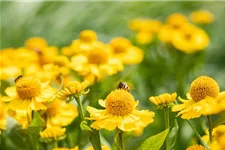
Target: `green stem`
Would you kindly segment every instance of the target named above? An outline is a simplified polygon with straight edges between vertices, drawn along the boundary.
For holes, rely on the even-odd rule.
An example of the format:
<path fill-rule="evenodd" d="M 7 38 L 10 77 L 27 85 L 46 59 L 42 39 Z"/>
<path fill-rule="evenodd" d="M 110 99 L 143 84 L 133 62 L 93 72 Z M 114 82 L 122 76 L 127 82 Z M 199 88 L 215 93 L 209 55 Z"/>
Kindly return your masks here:
<path fill-rule="evenodd" d="M 203 140 L 198 132 L 194 127 L 188 119 L 187 121 L 188 123 L 191 127 L 195 133 L 200 142 L 206 149 L 206 150 L 210 150 L 208 146 Z"/>
<path fill-rule="evenodd" d="M 80 97 L 78 96 L 79 97 L 74 97 L 77 102 L 79 111 L 82 121 L 86 120 L 85 119 L 84 111 L 82 103 Z"/>
<path fill-rule="evenodd" d="M 209 129 L 208 128 L 209 134 L 210 142 L 212 142 L 212 129 L 213 131 L 212 125 L 212 121 L 211 116 L 207 116 Z"/>
<path fill-rule="evenodd" d="M 165 108 L 164 106 L 164 113 L 165 125 L 165 129 L 168 129 L 169 127 L 169 109 L 167 105 Z M 167 136 L 166 141 L 166 150 L 169 150 L 169 136 Z"/>
<path fill-rule="evenodd" d="M 58 143 L 55 139 L 52 144 L 53 144 L 53 148 L 57 148 L 58 147 Z"/>
<path fill-rule="evenodd" d="M 117 128 L 117 129 L 114 139 L 115 143 L 119 150 L 125 150 L 125 148 L 123 138 L 123 131 Z"/>

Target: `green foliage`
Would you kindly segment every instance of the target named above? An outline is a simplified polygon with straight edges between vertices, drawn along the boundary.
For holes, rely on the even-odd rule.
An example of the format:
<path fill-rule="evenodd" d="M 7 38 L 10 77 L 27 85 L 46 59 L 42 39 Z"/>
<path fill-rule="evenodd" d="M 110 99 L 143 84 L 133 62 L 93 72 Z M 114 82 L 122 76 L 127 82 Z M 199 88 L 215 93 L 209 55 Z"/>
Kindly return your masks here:
<path fill-rule="evenodd" d="M 32 135 L 39 135 L 40 130 L 41 131 L 45 124 L 43 119 L 41 117 L 38 112 L 34 111 L 33 112 L 33 117 L 32 121 L 27 129 L 28 133 Z"/>
<path fill-rule="evenodd" d="M 159 134 L 152 136 L 146 140 L 145 140 L 143 144 L 141 145 L 140 150 L 159 150 L 162 146 L 166 138 L 169 131 L 169 129 L 168 129 L 164 130 L 165 131 L 159 133 Z"/>
<path fill-rule="evenodd" d="M 174 126 L 169 133 L 169 142 L 170 148 L 168 149 L 172 150 L 176 143 L 177 138 L 178 134 L 179 125 L 178 124 L 177 119 L 175 119 L 174 124 Z"/>
<path fill-rule="evenodd" d="M 219 114 L 217 119 L 213 122 L 213 128 L 215 128 L 215 127 L 224 123 L 225 123 L 225 112 L 223 112 Z"/>

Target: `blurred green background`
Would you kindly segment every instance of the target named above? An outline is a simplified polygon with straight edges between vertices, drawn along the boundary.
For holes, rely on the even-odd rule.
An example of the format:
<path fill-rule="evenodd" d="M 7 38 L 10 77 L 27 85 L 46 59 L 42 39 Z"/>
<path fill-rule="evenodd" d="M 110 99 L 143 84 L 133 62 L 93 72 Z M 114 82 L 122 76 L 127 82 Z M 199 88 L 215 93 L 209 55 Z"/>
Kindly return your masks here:
<path fill-rule="evenodd" d="M 184 58 L 191 62 L 200 64 L 187 74 L 182 83 L 184 89 L 180 91 L 179 95 L 185 95 L 192 80 L 201 75 L 206 75 L 211 76 L 219 83 L 221 90 L 225 90 L 225 11 L 225 2 L 202 1 L 196 2 L 192 1 L 186 2 L 169 2 L 164 1 L 160 2 L 121 2 L 87 2 L 59 2 L 52 2 L 48 1 L 38 2 L 5 2 L 1 1 L 1 29 L 0 27 L 1 39 L 0 48 L 15 47 L 23 46 L 25 40 L 30 37 L 35 36 L 39 36 L 44 38 L 48 41 L 49 45 L 54 45 L 61 47 L 71 44 L 71 41 L 77 38 L 80 32 L 85 29 L 91 29 L 97 32 L 99 40 L 107 43 L 114 37 L 122 36 L 131 39 L 134 33 L 128 29 L 127 25 L 129 20 L 136 18 L 148 18 L 157 19 L 163 21 L 170 14 L 176 12 L 180 12 L 187 15 L 192 11 L 200 9 L 205 9 L 210 11 L 215 14 L 216 19 L 214 23 L 204 27 L 210 37 L 211 41 L 209 46 L 206 50 L 203 55 L 194 54 Z M 139 99 L 141 104 L 140 108 L 146 108 L 154 110 L 147 97 L 167 92 L 173 92 L 177 91 L 177 83 L 176 74 L 179 74 L 179 64 L 176 66 L 171 65 L 174 60 L 167 52 L 162 50 L 156 44 L 152 44 L 145 48 L 145 60 L 139 65 L 126 68 L 125 71 L 129 75 L 129 79 L 134 85 L 133 93 L 136 99 Z M 128 149 L 132 150 L 138 147 L 142 141 L 151 135 L 155 134 L 164 130 L 164 122 L 162 112 L 156 110 L 156 115 L 155 122 L 146 128 L 144 134 L 140 137 L 134 137 L 126 139 L 126 143 Z M 191 144 L 191 137 L 195 137 L 193 131 L 184 120 L 178 118 L 180 128 L 175 150 L 183 150 Z M 192 121 L 195 126 L 199 129 L 201 134 L 205 133 L 201 128 L 205 123 L 204 118 L 200 118 Z M 108 132 L 104 130 L 103 134 L 108 141 L 112 142 L 112 135 Z M 189 63 L 181 68 L 184 75 L 186 70 L 193 64 Z M 176 113 L 172 113 L 171 123 L 173 124 Z M 200 63 L 193 60 L 199 59 Z"/>

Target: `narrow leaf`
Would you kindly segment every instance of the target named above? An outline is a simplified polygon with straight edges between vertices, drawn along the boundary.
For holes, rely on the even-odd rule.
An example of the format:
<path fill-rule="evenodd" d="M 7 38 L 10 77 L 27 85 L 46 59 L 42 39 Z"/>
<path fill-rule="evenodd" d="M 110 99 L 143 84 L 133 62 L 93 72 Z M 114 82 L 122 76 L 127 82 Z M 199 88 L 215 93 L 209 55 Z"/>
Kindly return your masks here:
<path fill-rule="evenodd" d="M 164 131 L 157 134 L 148 138 L 149 139 L 145 140 L 143 144 L 141 145 L 140 150 L 159 150 L 162 146 L 166 138 L 169 131 L 169 129 L 168 129 L 164 130 Z"/>
<path fill-rule="evenodd" d="M 171 130 L 169 134 L 169 142 L 170 148 L 171 150 L 174 146 L 176 142 L 178 133 L 179 126 L 177 122 L 177 119 L 175 119 L 174 124 L 174 126 Z"/>
<path fill-rule="evenodd" d="M 32 121 L 29 126 L 27 130 L 30 134 L 38 135 L 39 133 L 42 129 L 44 125 L 45 124 L 43 119 L 41 117 L 38 112 L 34 111 L 33 112 L 33 117 Z"/>

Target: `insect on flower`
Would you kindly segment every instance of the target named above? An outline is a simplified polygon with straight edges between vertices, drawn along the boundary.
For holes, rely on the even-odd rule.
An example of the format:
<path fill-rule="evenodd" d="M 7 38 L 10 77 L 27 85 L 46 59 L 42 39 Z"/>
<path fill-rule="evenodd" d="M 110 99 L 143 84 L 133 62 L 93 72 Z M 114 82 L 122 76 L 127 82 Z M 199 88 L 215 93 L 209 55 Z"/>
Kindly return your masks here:
<path fill-rule="evenodd" d="M 130 92 L 130 89 L 128 85 L 124 82 L 119 82 L 118 87 L 117 85 L 117 89 L 123 89 L 129 92 Z"/>
<path fill-rule="evenodd" d="M 14 80 L 15 84 L 19 79 L 23 77 L 24 76 L 20 75 Z"/>

